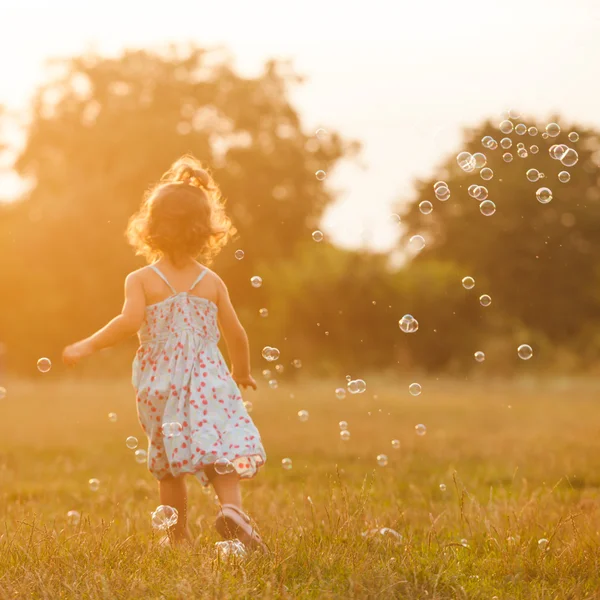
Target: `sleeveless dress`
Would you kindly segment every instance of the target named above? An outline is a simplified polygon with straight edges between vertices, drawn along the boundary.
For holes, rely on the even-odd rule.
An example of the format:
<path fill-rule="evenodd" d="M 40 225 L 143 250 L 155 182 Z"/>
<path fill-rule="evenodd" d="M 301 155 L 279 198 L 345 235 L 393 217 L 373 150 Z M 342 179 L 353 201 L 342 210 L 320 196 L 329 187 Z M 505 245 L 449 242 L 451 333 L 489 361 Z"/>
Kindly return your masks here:
<path fill-rule="evenodd" d="M 132 382 L 136 391 L 139 422 L 148 438 L 148 467 L 152 475 L 159 480 L 168 475 L 195 474 L 203 485 L 209 484 L 203 469 L 218 460 L 218 472 L 237 472 L 243 478 L 253 477 L 266 459 L 260 436 L 243 403 L 239 388 L 233 380 L 217 345 L 220 337 L 217 321 L 217 307 L 212 301 L 192 294 L 192 290 L 206 274 L 207 268 L 202 271 L 188 292 L 177 293 L 160 270 L 154 265 L 150 266 L 174 294 L 163 301 L 147 306 L 144 321 L 138 335 L 141 343 L 134 360 Z"/>

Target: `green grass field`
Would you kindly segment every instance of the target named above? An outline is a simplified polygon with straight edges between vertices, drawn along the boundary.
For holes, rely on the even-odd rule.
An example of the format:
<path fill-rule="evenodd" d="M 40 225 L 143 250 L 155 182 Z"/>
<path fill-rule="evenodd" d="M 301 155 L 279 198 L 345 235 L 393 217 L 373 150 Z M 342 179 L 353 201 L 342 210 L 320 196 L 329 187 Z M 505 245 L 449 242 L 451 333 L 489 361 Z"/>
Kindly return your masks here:
<path fill-rule="evenodd" d="M 149 515 L 159 502 L 154 481 L 125 445 L 127 435 L 142 437 L 136 418 L 134 397 L 128 382 L 58 381 L 52 372 L 31 382 L 12 382 L 0 407 L 0 598 L 368 598 L 600 598 L 600 387 L 592 381 L 571 382 L 555 380 L 474 383 L 451 381 L 423 381 L 423 394 L 415 399 L 408 394 L 408 381 L 368 377 L 366 393 L 337 401 L 333 391 L 341 382 L 294 383 L 249 394 L 268 455 L 268 463 L 256 479 L 244 485 L 246 509 L 255 517 L 272 552 L 268 557 L 253 555 L 244 560 L 220 561 L 215 553 L 215 500 L 190 479 L 190 523 L 197 542 L 192 549 L 160 548 Z M 393 527 L 403 538 L 360 535 L 375 527 Z M 340 441 L 338 421 L 348 420 L 351 440 Z M 66 523 L 69 509 L 81 512 L 81 522 L 76 528 Z M 94 476 L 101 481 L 100 491 L 91 492 L 87 482 Z M 310 419 L 302 424 L 295 414 L 301 409 L 309 410 Z M 428 426 L 425 437 L 414 435 L 417 422 Z M 376 455 L 383 453 L 390 459 L 386 467 L 377 466 Z M 293 459 L 292 471 L 280 467 L 284 456 Z M 107 413 L 116 411 L 119 421 L 110 424 Z M 539 538 L 549 539 L 547 549 L 539 549 Z M 391 448 L 394 437 L 402 441 L 400 450 Z"/>

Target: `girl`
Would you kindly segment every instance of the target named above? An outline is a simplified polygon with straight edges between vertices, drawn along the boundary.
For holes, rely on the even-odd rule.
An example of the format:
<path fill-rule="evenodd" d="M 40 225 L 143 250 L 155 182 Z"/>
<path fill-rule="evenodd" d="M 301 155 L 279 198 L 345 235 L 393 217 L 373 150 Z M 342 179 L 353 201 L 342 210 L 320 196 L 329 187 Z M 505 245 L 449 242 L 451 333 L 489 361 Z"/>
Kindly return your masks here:
<path fill-rule="evenodd" d="M 160 503 L 177 508 L 179 515 L 178 522 L 170 531 L 173 541 L 190 540 L 186 517 L 187 497 L 184 475 L 195 474 L 203 485 L 212 484 L 221 504 L 216 526 L 220 535 L 226 539 L 237 538 L 248 548 L 265 548 L 260 536 L 241 507 L 240 479 L 253 477 L 266 458 L 259 434 L 243 404 L 238 386 L 256 389 L 256 383 L 251 374 L 248 339 L 231 303 L 226 286 L 216 274 L 195 260 L 210 261 L 235 233 L 218 190 L 209 174 L 195 158 L 187 156 L 179 159 L 147 195 L 139 210 L 130 220 L 127 231 L 129 243 L 151 264 L 128 275 L 125 281 L 125 302 L 121 313 L 92 336 L 67 347 L 63 354 L 64 363 L 70 365 L 137 332 L 141 341 L 133 365 L 133 384 L 136 391 L 138 416 L 149 442 L 148 467 L 153 476 L 159 480 Z M 233 364 L 230 373 L 217 346 L 220 326 Z"/>

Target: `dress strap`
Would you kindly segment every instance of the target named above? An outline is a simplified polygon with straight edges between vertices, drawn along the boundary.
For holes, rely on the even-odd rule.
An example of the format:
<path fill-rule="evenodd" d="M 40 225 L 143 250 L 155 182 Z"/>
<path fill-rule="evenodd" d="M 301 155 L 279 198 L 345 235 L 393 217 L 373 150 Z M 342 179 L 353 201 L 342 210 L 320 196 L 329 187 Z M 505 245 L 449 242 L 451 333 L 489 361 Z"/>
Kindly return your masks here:
<path fill-rule="evenodd" d="M 164 274 L 154 265 L 149 265 L 152 270 L 164 281 L 174 295 L 176 295 L 177 291 L 173 288 Z"/>
<path fill-rule="evenodd" d="M 189 291 L 192 291 L 197 284 L 201 281 L 206 274 L 208 270 L 207 268 L 204 268 L 192 285 L 189 289 Z"/>

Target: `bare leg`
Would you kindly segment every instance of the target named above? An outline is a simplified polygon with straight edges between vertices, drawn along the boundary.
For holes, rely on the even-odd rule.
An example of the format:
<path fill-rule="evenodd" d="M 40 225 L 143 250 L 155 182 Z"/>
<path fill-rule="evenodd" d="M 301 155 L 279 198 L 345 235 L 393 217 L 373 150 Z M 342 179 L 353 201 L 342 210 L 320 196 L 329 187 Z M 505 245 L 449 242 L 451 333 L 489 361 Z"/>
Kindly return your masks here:
<path fill-rule="evenodd" d="M 241 510 L 242 506 L 240 483 L 240 478 L 237 472 L 222 475 L 215 472 L 213 466 L 205 468 L 205 473 L 213 486 L 221 504 L 221 505 L 230 504 L 235 506 Z"/>
<path fill-rule="evenodd" d="M 168 530 L 170 535 L 175 542 L 180 542 L 184 540 L 190 541 L 191 537 L 187 525 L 187 488 L 184 476 L 176 477 L 168 476 L 159 481 L 159 491 L 161 504 L 170 506 L 177 509 L 179 515 L 177 524 Z"/>

